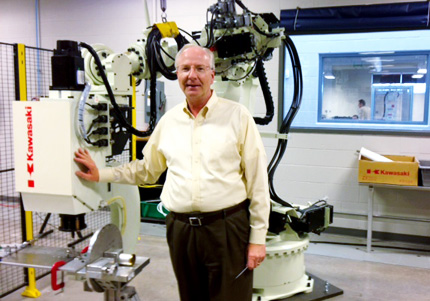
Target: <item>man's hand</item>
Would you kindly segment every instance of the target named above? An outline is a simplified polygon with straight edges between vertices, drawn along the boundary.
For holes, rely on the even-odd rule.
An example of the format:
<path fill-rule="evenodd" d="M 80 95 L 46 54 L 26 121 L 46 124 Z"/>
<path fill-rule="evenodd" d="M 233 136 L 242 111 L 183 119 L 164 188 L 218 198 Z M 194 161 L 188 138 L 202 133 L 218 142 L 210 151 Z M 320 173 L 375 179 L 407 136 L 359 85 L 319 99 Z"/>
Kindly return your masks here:
<path fill-rule="evenodd" d="M 249 270 L 253 270 L 259 266 L 266 256 L 266 246 L 263 244 L 254 244 L 250 243 L 248 246 L 248 261 L 247 266 Z"/>
<path fill-rule="evenodd" d="M 75 152 L 75 156 L 74 160 L 79 163 L 83 164 L 87 169 L 86 173 L 82 171 L 77 171 L 76 174 L 79 177 L 84 179 L 88 181 L 97 182 L 99 181 L 99 171 L 95 163 L 92 159 L 89 153 L 86 149 L 80 149 L 79 147 L 78 151 Z"/>

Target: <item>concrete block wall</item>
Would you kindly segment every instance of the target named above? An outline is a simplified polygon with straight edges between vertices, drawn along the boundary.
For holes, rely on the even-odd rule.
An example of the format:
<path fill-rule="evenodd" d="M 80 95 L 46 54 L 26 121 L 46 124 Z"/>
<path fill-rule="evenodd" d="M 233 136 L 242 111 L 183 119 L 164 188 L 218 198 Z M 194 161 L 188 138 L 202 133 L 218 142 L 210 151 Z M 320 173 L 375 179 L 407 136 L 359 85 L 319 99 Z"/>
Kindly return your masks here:
<path fill-rule="evenodd" d="M 276 173 L 275 186 L 279 195 L 289 202 L 304 204 L 326 196 L 335 207 L 335 211 L 365 215 L 367 211 L 367 188 L 359 186 L 357 182 L 357 157 L 355 152 L 363 146 L 380 153 L 414 155 L 424 159 L 430 159 L 430 140 L 427 136 L 348 134 L 292 132 L 289 137 L 288 147 L 285 155 Z M 141 32 L 148 24 L 142 0 L 96 0 L 92 1 L 80 0 L 71 1 L 63 0 L 40 0 L 40 18 L 41 48 L 54 48 L 57 39 L 69 39 L 94 43 L 103 43 L 117 52 L 124 52 L 131 43 L 142 37 Z M 19 42 L 35 47 L 35 31 L 34 2 L 25 0 L 1 0 L 0 5 L 0 42 Z M 375 214 L 429 218 L 430 214 L 430 195 L 422 192 L 383 190 L 376 190 L 375 195 Z M 205 22 L 206 9 L 217 1 L 214 0 L 167 0 L 167 19 L 175 22 L 186 31 L 202 30 Z M 289 9 L 299 6 L 303 8 L 321 6 L 345 5 L 344 1 L 334 0 L 297 0 L 293 1 L 273 0 L 262 1 L 256 0 L 244 0 L 245 5 L 254 12 L 272 12 L 279 17 L 281 9 Z M 429 224 L 381 219 L 375 221 L 375 230 L 405 234 L 428 236 L 430 232 Z M 265 64 L 269 82 L 276 105 L 279 97 L 279 53 L 276 49 L 273 59 Z M 176 82 L 165 81 L 165 91 L 167 98 L 167 110 L 185 99 Z M 357 229 L 366 229 L 366 219 L 342 215 L 335 218 L 335 226 Z M 160 21 L 161 13 L 158 0 L 147 0 L 152 21 Z M 274 139 L 264 138 L 269 160 L 273 154 L 277 143 Z M 264 114 L 264 107 L 261 92 L 258 92 L 256 114 Z M 406 1 L 362 1 L 349 1 L 348 5 Z M 141 104 L 138 113 L 139 127 L 143 127 L 143 110 Z M 278 125 L 274 122 L 268 126 L 261 129 L 264 131 L 275 131 Z M 305 86 L 304 99 L 312 99 L 311 91 Z M 305 55 L 302 59 L 302 64 L 312 68 L 318 67 L 308 64 Z M 138 90 L 140 102 L 143 87 Z"/>
<path fill-rule="evenodd" d="M 389 154 L 412 155 L 422 159 L 428 159 L 430 155 L 430 139 L 425 137 L 390 136 L 382 135 L 302 133 L 292 132 L 290 136 L 288 147 L 283 160 L 278 169 L 275 179 L 275 185 L 279 195 L 286 196 L 286 200 L 294 203 L 305 204 L 326 196 L 329 198 L 329 202 L 335 206 L 335 212 L 367 215 L 367 207 L 368 191 L 367 187 L 359 186 L 357 182 L 358 166 L 358 158 L 356 151 L 363 147 L 371 149 L 382 154 Z M 430 215 L 430 196 L 428 192 L 422 192 L 406 190 L 376 189 L 374 197 L 374 215 L 393 216 L 428 219 Z M 413 223 L 399 220 L 375 219 L 374 228 L 377 231 L 426 236 L 430 235 L 428 223 L 417 222 Z M 334 226 L 356 229 L 366 229 L 366 219 L 341 215 L 335 218 Z M 274 151 L 274 147 L 268 147 L 268 154 Z"/>

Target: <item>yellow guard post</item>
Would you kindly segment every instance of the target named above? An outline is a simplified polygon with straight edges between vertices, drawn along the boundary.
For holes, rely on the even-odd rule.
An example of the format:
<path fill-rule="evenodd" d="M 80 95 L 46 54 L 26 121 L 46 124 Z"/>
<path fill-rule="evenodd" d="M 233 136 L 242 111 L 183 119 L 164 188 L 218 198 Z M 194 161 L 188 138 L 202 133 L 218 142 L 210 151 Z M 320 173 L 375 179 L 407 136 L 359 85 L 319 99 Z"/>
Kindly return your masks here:
<path fill-rule="evenodd" d="M 19 94 L 19 101 L 27 101 L 27 94 L 26 75 L 25 44 L 17 44 L 18 56 L 17 55 L 18 60 Z M 28 268 L 28 285 L 22 294 L 22 296 L 33 298 L 37 298 L 41 296 L 41 292 L 36 288 L 36 274 L 34 268 Z M 31 211 L 25 211 L 26 238 L 24 238 L 28 241 L 33 240 L 33 220 Z"/>

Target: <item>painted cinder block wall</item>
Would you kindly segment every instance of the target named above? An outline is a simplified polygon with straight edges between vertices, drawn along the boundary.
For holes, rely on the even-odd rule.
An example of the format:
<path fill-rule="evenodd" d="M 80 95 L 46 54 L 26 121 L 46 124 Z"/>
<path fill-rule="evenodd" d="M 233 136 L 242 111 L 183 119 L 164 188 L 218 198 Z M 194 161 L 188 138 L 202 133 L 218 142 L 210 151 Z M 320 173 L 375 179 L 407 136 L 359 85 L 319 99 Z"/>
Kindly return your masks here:
<path fill-rule="evenodd" d="M 421 159 L 430 159 L 430 140 L 428 136 L 374 134 L 303 132 L 293 131 L 289 136 L 288 149 L 276 173 L 275 184 L 278 194 L 289 202 L 304 204 L 326 196 L 335 207 L 335 212 L 340 212 L 367 215 L 367 188 L 359 186 L 357 182 L 357 159 L 356 150 L 365 147 L 383 154 L 395 154 L 414 155 Z M 55 48 L 57 39 L 66 39 L 105 44 L 118 53 L 125 51 L 129 45 L 142 37 L 141 32 L 148 24 L 143 4 L 141 0 L 96 0 L 92 1 L 80 0 L 71 1 L 63 0 L 40 0 L 40 19 L 41 47 L 50 49 Z M 32 46 L 36 45 L 36 23 L 34 2 L 25 0 L 1 0 L 0 5 L 0 42 L 22 43 Z M 375 215 L 385 215 L 418 218 L 430 218 L 430 194 L 423 192 L 392 190 L 375 190 Z M 189 32 L 202 29 L 205 22 L 206 9 L 217 1 L 213 0 L 167 0 L 167 20 L 176 22 L 178 26 Z M 279 17 L 281 9 L 333 6 L 345 5 L 345 1 L 335 0 L 290 1 L 280 0 L 244 0 L 245 5 L 254 12 L 272 12 Z M 402 234 L 430 236 L 430 229 L 426 223 L 395 220 L 375 219 L 374 230 Z M 279 51 L 275 50 L 273 59 L 265 64 L 269 82 L 276 105 L 279 97 Z M 336 214 L 334 226 L 356 229 L 366 229 L 366 218 Z M 168 100 L 167 110 L 183 100 L 183 95 L 176 82 L 166 81 L 165 92 Z M 158 1 L 148 0 L 149 13 L 151 17 L 151 22 L 160 22 L 161 14 Z M 317 101 L 313 87 L 304 86 L 304 99 L 308 102 Z M 274 139 L 265 138 L 264 142 L 270 160 L 277 144 Z M 143 127 L 142 88 L 139 88 L 138 123 L 139 127 Z M 256 114 L 264 114 L 264 104 L 261 92 L 258 92 Z M 399 2 L 405 1 L 355 1 L 348 1 L 348 5 Z M 278 124 L 274 123 L 261 129 L 265 131 L 275 131 Z M 308 63 L 302 59 L 303 66 Z"/>

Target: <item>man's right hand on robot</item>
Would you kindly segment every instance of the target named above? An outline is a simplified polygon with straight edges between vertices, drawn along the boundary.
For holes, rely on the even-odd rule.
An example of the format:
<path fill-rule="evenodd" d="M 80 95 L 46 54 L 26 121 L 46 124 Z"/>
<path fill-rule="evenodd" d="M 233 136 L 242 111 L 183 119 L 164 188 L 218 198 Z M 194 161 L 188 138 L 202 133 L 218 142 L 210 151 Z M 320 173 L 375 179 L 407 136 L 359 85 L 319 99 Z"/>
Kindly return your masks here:
<path fill-rule="evenodd" d="M 82 164 L 87 170 L 85 171 L 77 171 L 76 174 L 79 177 L 88 181 L 97 182 L 99 181 L 99 172 L 98 168 L 88 152 L 88 150 L 79 148 L 78 151 L 75 152 L 75 156 L 74 160 L 77 162 Z"/>

